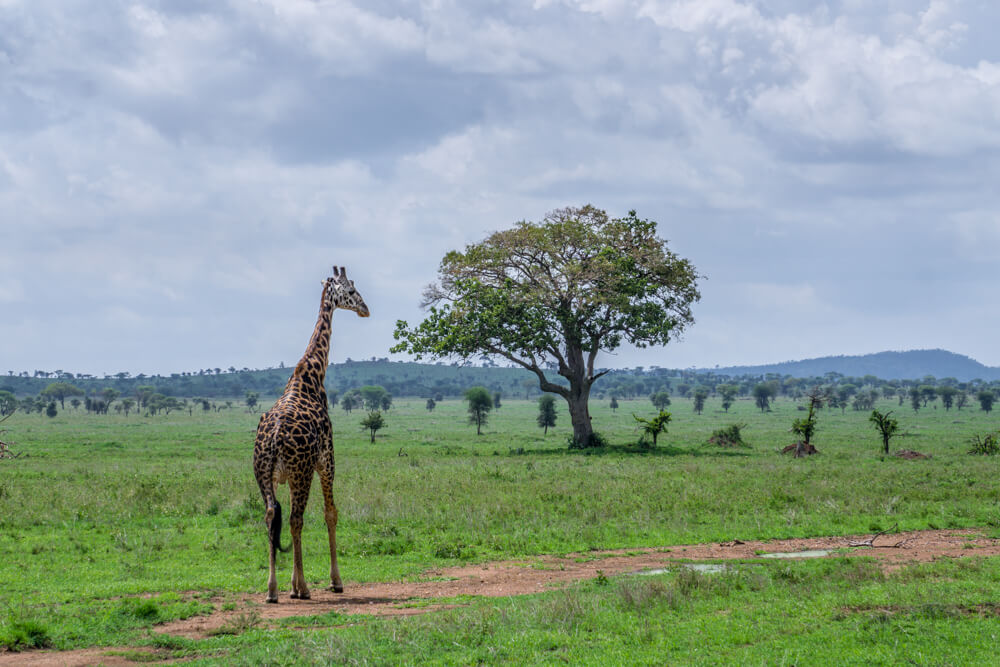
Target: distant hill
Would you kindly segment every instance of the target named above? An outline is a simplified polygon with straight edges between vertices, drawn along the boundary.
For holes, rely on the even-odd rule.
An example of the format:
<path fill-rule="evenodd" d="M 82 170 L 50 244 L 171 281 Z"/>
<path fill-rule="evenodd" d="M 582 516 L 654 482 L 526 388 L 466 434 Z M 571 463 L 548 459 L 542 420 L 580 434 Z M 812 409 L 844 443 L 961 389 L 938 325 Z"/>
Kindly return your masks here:
<path fill-rule="evenodd" d="M 101 378 L 65 373 L 24 372 L 0 377 L 0 391 L 8 391 L 20 398 L 36 395 L 55 381 L 70 383 L 91 395 L 97 395 L 106 389 L 115 389 L 123 397 L 135 396 L 145 386 L 168 397 L 243 398 L 248 391 L 258 392 L 265 404 L 281 392 L 292 370 L 289 366 L 255 370 L 217 369 L 149 376 L 123 373 Z M 521 368 L 492 366 L 488 367 L 439 362 L 434 364 L 394 361 L 385 358 L 334 364 L 328 369 L 327 390 L 340 392 L 370 384 L 382 385 L 394 396 L 426 397 L 431 396 L 460 397 L 468 387 L 481 385 L 508 398 L 538 396 L 538 384 L 534 375 Z M 860 356 L 837 356 L 756 366 L 738 366 L 694 371 L 720 379 L 724 376 L 761 376 L 769 373 L 800 378 L 822 377 L 831 372 L 858 378 L 869 375 L 885 380 L 918 380 L 930 375 L 938 379 L 951 377 L 963 382 L 979 378 L 987 382 L 1000 380 L 1000 368 L 988 367 L 968 357 L 943 350 L 915 350 L 902 352 L 883 352 Z M 644 371 L 639 368 L 614 370 L 596 389 L 623 396 L 638 395 L 672 385 L 670 378 L 679 378 L 691 372 L 658 368 Z M 550 374 L 552 381 L 561 383 L 563 378 Z"/>
<path fill-rule="evenodd" d="M 1000 368 L 986 366 L 967 356 L 939 349 L 927 350 L 889 351 L 857 356 L 832 356 L 796 361 L 788 361 L 774 364 L 754 366 L 735 366 L 710 370 L 715 374 L 736 376 L 772 373 L 797 377 L 820 377 L 831 372 L 854 377 L 872 375 L 882 379 L 919 379 L 929 375 L 939 378 L 953 377 L 961 381 L 968 381 L 977 378 L 988 381 L 1000 379 Z"/>

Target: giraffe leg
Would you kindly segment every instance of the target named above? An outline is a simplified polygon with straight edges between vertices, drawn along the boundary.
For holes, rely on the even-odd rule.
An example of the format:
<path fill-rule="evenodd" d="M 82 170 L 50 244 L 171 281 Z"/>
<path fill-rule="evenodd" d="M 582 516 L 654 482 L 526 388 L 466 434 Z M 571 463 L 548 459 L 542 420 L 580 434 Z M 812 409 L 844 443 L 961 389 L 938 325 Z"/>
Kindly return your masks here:
<path fill-rule="evenodd" d="M 311 596 L 306 583 L 303 570 L 301 536 L 303 524 L 303 517 L 310 490 L 312 478 L 312 471 L 310 471 L 309 476 L 301 478 L 294 483 L 289 479 L 289 485 L 291 493 L 291 506 L 289 524 L 292 538 L 293 558 L 292 593 L 290 597 L 294 599 L 310 599 Z"/>
<path fill-rule="evenodd" d="M 337 556 L 336 539 L 336 530 L 338 519 L 338 512 L 333 499 L 332 488 L 332 475 L 321 473 L 321 483 L 324 500 L 324 515 L 328 531 L 331 565 L 330 573 L 331 583 L 331 589 L 336 593 L 343 593 L 343 586 L 339 571 Z"/>
<path fill-rule="evenodd" d="M 272 526 L 276 513 L 274 507 L 268 507 L 265 516 L 265 523 L 269 538 L 269 574 L 267 588 L 268 590 L 266 600 L 267 603 L 278 603 L 276 568 L 276 557 L 277 545 L 271 537 L 273 535 Z M 280 523 L 280 516 L 278 520 Z"/>

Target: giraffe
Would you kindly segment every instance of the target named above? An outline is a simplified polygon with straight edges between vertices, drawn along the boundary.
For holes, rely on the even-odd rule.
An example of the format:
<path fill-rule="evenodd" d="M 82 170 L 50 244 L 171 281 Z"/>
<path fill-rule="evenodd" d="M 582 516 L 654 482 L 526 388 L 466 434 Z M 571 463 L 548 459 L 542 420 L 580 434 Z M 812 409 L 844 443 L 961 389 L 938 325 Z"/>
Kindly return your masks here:
<path fill-rule="evenodd" d="M 334 267 L 332 276 L 324 281 L 318 318 L 310 341 L 288 382 L 283 393 L 270 410 L 262 414 L 257 431 L 253 455 L 254 473 L 265 504 L 265 520 L 269 543 L 269 575 L 266 602 L 277 603 L 276 550 L 280 549 L 281 509 L 275 495 L 275 484 L 288 483 L 291 497 L 289 520 L 293 552 L 292 599 L 310 599 L 310 594 L 303 573 L 301 539 L 304 512 L 309 495 L 314 472 L 319 474 L 324 500 L 324 516 L 328 531 L 331 565 L 330 571 L 331 587 L 335 593 L 343 592 L 336 553 L 336 527 L 338 516 L 332 493 L 335 468 L 331 426 L 324 383 L 328 363 L 332 312 L 339 308 L 353 311 L 361 317 L 369 317 L 368 307 L 343 268 Z"/>

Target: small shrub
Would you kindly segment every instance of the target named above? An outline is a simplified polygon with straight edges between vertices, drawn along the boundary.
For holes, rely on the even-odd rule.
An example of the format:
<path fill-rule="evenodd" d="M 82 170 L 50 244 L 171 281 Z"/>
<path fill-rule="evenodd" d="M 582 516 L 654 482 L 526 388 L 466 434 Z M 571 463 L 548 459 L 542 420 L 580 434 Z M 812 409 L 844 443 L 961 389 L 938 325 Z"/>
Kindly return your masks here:
<path fill-rule="evenodd" d="M 366 536 L 356 544 L 353 552 L 361 556 L 378 555 L 401 555 L 414 549 L 414 541 L 412 537 L 403 535 L 393 526 L 386 526 L 375 531 L 372 535 Z"/>
<path fill-rule="evenodd" d="M 638 444 L 642 447 L 649 447 L 649 442 L 646 438 L 652 438 L 652 447 L 656 448 L 658 436 L 667 430 L 667 426 L 671 420 L 671 412 L 662 409 L 656 416 L 650 419 L 641 418 L 633 414 L 633 417 L 637 424 L 637 427 L 643 431 L 643 435 Z"/>
<path fill-rule="evenodd" d="M 970 454 L 979 455 L 995 455 L 1000 454 L 1000 434 L 996 433 L 989 433 L 984 436 L 975 435 L 972 440 L 972 446 L 969 451 Z"/>
<path fill-rule="evenodd" d="M 4 627 L 0 625 L 0 647 L 16 652 L 27 649 L 47 648 L 52 645 L 52 641 L 47 628 L 41 623 L 32 619 L 21 618 L 12 620 Z"/>
<path fill-rule="evenodd" d="M 434 556 L 438 558 L 449 559 L 472 559 L 475 555 L 475 550 L 471 547 L 465 544 L 459 539 L 454 542 L 450 542 L 440 543 L 435 549 Z"/>
<path fill-rule="evenodd" d="M 743 441 L 741 434 L 741 429 L 746 428 L 747 425 L 742 423 L 735 423 L 726 427 L 714 430 L 708 441 L 709 444 L 721 447 L 749 447 L 749 445 Z"/>
<path fill-rule="evenodd" d="M 238 614 L 229 619 L 225 624 L 208 632 L 208 636 L 235 635 L 240 635 L 259 626 L 261 622 L 261 614 L 256 610 L 250 610 Z"/>
<path fill-rule="evenodd" d="M 570 435 L 568 439 L 568 448 L 572 450 L 578 450 L 594 448 L 602 448 L 608 445 L 607 439 L 601 434 L 596 431 L 592 433 L 588 442 L 582 443 L 576 440 L 574 436 Z"/>
<path fill-rule="evenodd" d="M 133 617 L 138 620 L 154 622 L 160 619 L 161 612 L 160 605 L 155 601 L 151 599 L 140 599 L 128 598 L 122 602 L 120 609 L 122 614 Z"/>

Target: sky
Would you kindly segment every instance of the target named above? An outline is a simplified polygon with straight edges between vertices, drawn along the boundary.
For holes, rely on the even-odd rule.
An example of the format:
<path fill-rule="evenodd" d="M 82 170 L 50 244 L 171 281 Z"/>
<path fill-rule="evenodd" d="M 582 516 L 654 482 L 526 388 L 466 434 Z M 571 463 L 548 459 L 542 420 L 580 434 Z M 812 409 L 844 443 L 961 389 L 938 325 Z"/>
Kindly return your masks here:
<path fill-rule="evenodd" d="M 633 208 L 704 276 L 694 324 L 669 346 L 601 355 L 601 366 L 711 367 L 918 348 L 944 348 L 998 366 L 1000 231 L 1000 4 L 987 0 L 454 0 L 183 0 L 167 1 L 0 0 L 0 371 L 168 374 L 216 367 L 259 368 L 297 361 L 314 325 L 322 282 L 334 264 L 347 267 L 373 316 L 335 313 L 331 361 L 388 356 L 396 320 L 420 321 L 420 298 L 445 253 L 558 208 L 590 203 L 618 217 Z"/>

